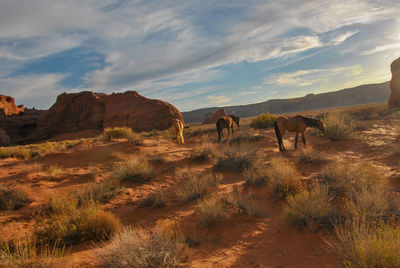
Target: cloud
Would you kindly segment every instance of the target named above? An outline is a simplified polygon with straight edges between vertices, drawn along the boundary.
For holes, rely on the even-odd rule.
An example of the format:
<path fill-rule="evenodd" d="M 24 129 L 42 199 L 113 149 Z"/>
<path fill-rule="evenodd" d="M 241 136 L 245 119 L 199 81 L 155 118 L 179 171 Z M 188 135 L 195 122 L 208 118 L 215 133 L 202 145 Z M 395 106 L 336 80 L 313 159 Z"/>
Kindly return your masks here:
<path fill-rule="evenodd" d="M 210 101 L 211 104 L 215 105 L 219 105 L 227 103 L 231 100 L 231 98 L 226 96 L 215 96 L 211 95 L 207 97 L 207 100 Z"/>

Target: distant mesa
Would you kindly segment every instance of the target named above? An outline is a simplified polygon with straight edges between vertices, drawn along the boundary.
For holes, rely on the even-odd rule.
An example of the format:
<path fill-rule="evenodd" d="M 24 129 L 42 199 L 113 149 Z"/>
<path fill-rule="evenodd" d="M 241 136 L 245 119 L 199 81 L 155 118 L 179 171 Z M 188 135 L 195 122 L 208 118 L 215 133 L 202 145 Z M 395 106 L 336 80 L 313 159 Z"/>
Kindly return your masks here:
<path fill-rule="evenodd" d="M 394 61 L 393 61 L 391 65 L 391 69 L 392 77 L 390 83 L 391 93 L 389 98 L 388 105 L 389 109 L 396 109 L 400 108 L 400 58 L 399 58 Z"/>
<path fill-rule="evenodd" d="M 225 116 L 227 116 L 225 109 L 220 109 L 216 111 L 208 116 L 203 120 L 202 124 L 209 124 L 216 123 L 219 118 Z"/>

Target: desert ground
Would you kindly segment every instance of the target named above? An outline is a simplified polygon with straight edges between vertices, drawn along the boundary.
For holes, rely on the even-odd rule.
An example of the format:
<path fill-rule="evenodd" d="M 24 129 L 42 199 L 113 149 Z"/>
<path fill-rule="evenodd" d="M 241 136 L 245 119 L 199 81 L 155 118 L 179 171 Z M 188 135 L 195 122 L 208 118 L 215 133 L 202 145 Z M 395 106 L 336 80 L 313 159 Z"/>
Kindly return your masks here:
<path fill-rule="evenodd" d="M 335 141 L 324 136 L 317 130 L 310 128 L 305 132 L 308 150 L 304 150 L 300 138 L 298 150 L 294 150 L 294 133 L 286 133 L 284 137 L 286 152 L 279 152 L 278 146 L 273 127 L 257 129 L 250 126 L 252 118 L 241 119 L 240 129 L 235 126 L 235 137 L 226 143 L 218 144 L 215 125 L 189 125 L 184 128 L 185 145 L 177 145 L 174 135 L 167 131 L 155 131 L 137 134 L 136 139 L 114 138 L 108 140 L 97 138 L 101 133 L 82 132 L 55 138 L 47 142 L 47 151 L 25 159 L 10 157 L 0 158 L 0 182 L 3 186 L 18 189 L 25 193 L 30 202 L 16 209 L 0 211 L 0 229 L 2 242 L 24 240 L 36 232 L 40 212 L 44 210 L 51 196 L 78 195 L 116 175 L 116 170 L 134 155 L 146 160 L 153 174 L 151 178 L 141 181 L 121 180 L 117 190 L 108 200 L 99 203 L 100 209 L 110 213 L 118 218 L 122 226 L 152 230 L 160 219 L 170 219 L 179 226 L 179 231 L 185 242 L 185 256 L 179 267 L 342 267 L 345 260 L 327 245 L 326 240 L 335 235 L 334 228 L 307 222 L 300 227 L 290 224 L 284 214 L 289 201 L 286 196 L 280 196 L 268 181 L 268 176 L 258 184 L 251 181 L 251 171 L 260 172 L 271 170 L 271 159 L 276 159 L 293 167 L 301 188 L 308 189 L 329 164 L 355 165 L 360 161 L 366 162 L 368 166 L 380 172 L 379 180 L 385 181 L 385 185 L 395 196 L 400 191 L 399 114 L 386 112 L 386 106 L 382 104 L 303 113 L 312 117 L 329 112 L 344 112 L 350 115 L 354 124 L 351 136 Z M 111 235 L 66 243 L 64 255 L 51 262 L 56 267 L 97 267 L 103 265 L 100 255 L 113 247 L 108 240 Z M 186 179 L 206 174 L 218 177 L 217 183 L 199 197 L 186 197 L 183 186 Z M 206 219 L 200 203 L 211 199 L 224 201 L 219 216 Z M 244 168 L 238 170 L 238 163 L 227 162 L 221 168 L 220 161 L 229 152 L 250 158 Z"/>

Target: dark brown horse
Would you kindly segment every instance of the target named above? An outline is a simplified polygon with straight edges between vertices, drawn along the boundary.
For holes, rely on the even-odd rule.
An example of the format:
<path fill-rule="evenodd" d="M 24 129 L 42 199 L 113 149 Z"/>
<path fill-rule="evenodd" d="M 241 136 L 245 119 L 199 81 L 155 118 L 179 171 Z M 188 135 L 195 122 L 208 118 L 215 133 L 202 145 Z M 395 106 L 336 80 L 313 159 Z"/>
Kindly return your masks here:
<path fill-rule="evenodd" d="M 292 132 L 296 132 L 295 141 L 295 148 L 297 148 L 298 134 L 301 133 L 304 146 L 306 142 L 304 135 L 304 132 L 307 127 L 312 127 L 317 128 L 322 131 L 326 130 L 322 121 L 314 118 L 298 115 L 293 117 L 283 117 L 285 116 L 280 117 L 274 122 L 274 126 L 276 135 L 278 142 L 280 151 L 284 151 L 286 150 L 283 144 L 282 139 L 286 131 Z"/>
<path fill-rule="evenodd" d="M 240 118 L 238 116 L 230 115 L 228 116 L 221 117 L 217 120 L 216 125 L 216 126 L 218 133 L 218 141 L 221 142 L 222 136 L 222 132 L 224 128 L 227 128 L 228 132 L 228 135 L 227 140 L 229 139 L 230 131 L 231 128 L 232 130 L 232 136 L 234 136 L 233 127 L 233 122 L 235 122 L 236 123 L 238 127 L 240 127 L 239 120 L 240 122 Z"/>

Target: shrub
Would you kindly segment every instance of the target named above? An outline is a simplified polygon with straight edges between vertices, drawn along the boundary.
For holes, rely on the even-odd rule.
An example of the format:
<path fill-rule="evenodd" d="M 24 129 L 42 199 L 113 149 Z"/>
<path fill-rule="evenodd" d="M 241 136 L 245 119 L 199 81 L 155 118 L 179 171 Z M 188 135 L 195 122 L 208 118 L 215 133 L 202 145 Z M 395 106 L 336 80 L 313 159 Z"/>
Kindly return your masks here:
<path fill-rule="evenodd" d="M 177 193 L 180 198 L 187 201 L 193 201 L 203 197 L 215 191 L 218 185 L 222 179 L 222 174 L 217 174 L 209 173 L 191 174 L 185 173 L 183 170 L 177 173 L 178 180 L 181 182 L 179 183 Z"/>
<path fill-rule="evenodd" d="M 308 147 L 304 147 L 299 151 L 298 155 L 299 161 L 303 162 L 304 163 L 311 163 L 317 165 L 318 165 L 327 161 L 325 157 L 323 156 L 321 152 L 318 152 L 314 150 L 313 149 L 311 146 L 306 146 Z"/>
<path fill-rule="evenodd" d="M 229 144 L 232 145 L 241 145 L 259 141 L 259 140 L 263 137 L 259 135 L 255 135 L 251 136 L 251 135 L 247 133 L 245 134 L 241 134 L 237 135 L 233 138 L 229 140 Z"/>
<path fill-rule="evenodd" d="M 32 201 L 26 196 L 25 192 L 21 190 L 16 188 L 12 188 L 3 184 L 0 184 L 0 211 L 5 210 L 12 210 L 20 208 L 30 203 Z"/>
<path fill-rule="evenodd" d="M 112 173 L 111 177 L 119 181 L 130 181 L 134 182 L 143 183 L 148 181 L 154 177 L 154 172 L 152 167 L 148 163 L 147 159 L 141 158 L 137 156 L 132 156 L 124 161 L 124 162 L 115 168 Z"/>
<path fill-rule="evenodd" d="M 14 157 L 18 159 L 23 159 L 23 160 L 32 158 L 33 156 L 31 150 L 28 149 L 23 147 L 24 146 L 14 146 L 12 147 L 6 147 L 0 148 L 0 158 L 3 158 Z"/>
<path fill-rule="evenodd" d="M 113 128 L 106 128 L 102 134 L 100 136 L 100 140 L 108 142 L 114 139 L 120 139 L 124 138 L 129 140 L 130 141 L 135 141 L 139 139 L 139 136 L 135 133 L 134 133 L 132 129 L 128 127 L 117 127 Z"/>
<path fill-rule="evenodd" d="M 214 166 L 214 170 L 223 172 L 230 171 L 236 173 L 240 173 L 244 171 L 244 170 L 253 166 L 256 160 L 256 151 L 250 151 L 245 147 L 239 146 L 237 147 L 232 147 L 226 148 L 222 156 L 219 156 L 216 165 Z"/>
<path fill-rule="evenodd" d="M 107 252 L 97 251 L 101 261 L 101 267 L 119 268 L 138 267 L 136 268 L 159 267 L 181 267 L 187 261 L 188 255 L 188 249 L 182 234 L 179 229 L 179 225 L 174 221 L 170 220 L 157 221 L 157 223 L 153 230 L 143 229 L 126 228 L 112 237 L 110 249 Z"/>
<path fill-rule="evenodd" d="M 121 188 L 118 181 L 114 179 L 106 179 L 104 181 L 90 185 L 86 191 L 78 195 L 79 204 L 84 204 L 89 202 L 100 203 L 100 204 L 105 203 L 109 201 L 121 192 Z"/>
<path fill-rule="evenodd" d="M 300 176 L 294 166 L 289 163 L 286 159 L 279 157 L 275 157 L 277 158 L 272 158 L 270 162 L 270 166 L 266 169 L 266 173 L 272 187 L 274 196 L 279 199 L 286 199 L 287 196 L 291 194 L 296 194 L 300 190 L 301 186 Z"/>
<path fill-rule="evenodd" d="M 377 225 L 369 223 L 365 220 L 360 221 L 356 220 L 343 225 L 335 227 L 335 235 L 324 239 L 327 244 L 336 254 L 344 259 L 344 267 L 380 267 L 384 268 L 388 267 L 400 267 L 400 226 Z"/>
<path fill-rule="evenodd" d="M 298 193 L 294 195 L 290 195 L 287 199 L 287 203 L 283 213 L 287 222 L 293 226 L 301 229 L 305 227 L 308 227 L 310 231 L 315 232 L 319 227 L 331 228 L 337 220 L 338 216 L 335 208 L 330 203 L 328 191 L 325 187 L 317 186 L 309 190 L 302 190 Z"/>
<path fill-rule="evenodd" d="M 201 227 L 207 227 L 221 223 L 225 217 L 226 203 L 225 203 L 220 199 L 213 197 L 209 198 L 207 198 L 202 200 L 197 204 L 197 208 L 198 212 L 197 214 L 199 219 L 199 223 Z"/>
<path fill-rule="evenodd" d="M 78 199 L 70 195 L 64 195 L 66 196 L 51 197 L 46 208 L 37 215 L 34 220 L 34 232 L 36 239 L 44 243 L 54 243 L 58 240 L 61 245 L 69 245 L 86 241 L 107 239 L 113 233 L 120 229 L 120 223 L 118 218 L 111 213 L 103 211 L 94 203 L 88 203 L 78 208 Z"/>
<path fill-rule="evenodd" d="M 272 115 L 269 113 L 264 113 L 266 114 L 261 114 L 254 118 L 253 118 L 251 123 L 250 124 L 251 127 L 254 128 L 262 129 L 269 128 L 273 127 L 274 122 L 280 117 L 277 115 Z"/>
<path fill-rule="evenodd" d="M 165 206 L 167 202 L 167 198 L 165 194 L 162 190 L 156 190 L 155 192 L 151 193 L 141 202 L 141 206 L 152 207 L 163 207 Z"/>
<path fill-rule="evenodd" d="M 210 160 L 214 157 L 214 153 L 210 143 L 202 143 L 201 145 L 196 147 L 191 150 L 190 155 L 190 159 L 195 162 L 205 162 Z"/>
<path fill-rule="evenodd" d="M 61 175 L 62 173 L 62 169 L 57 165 L 51 165 L 46 169 L 48 170 L 46 170 L 49 176 L 53 178 L 55 178 Z"/>
<path fill-rule="evenodd" d="M 348 114 L 344 113 L 331 113 L 326 115 L 325 115 L 323 119 L 325 126 L 325 130 L 323 134 L 326 137 L 331 140 L 336 141 L 344 139 L 347 139 L 352 137 L 354 130 L 353 121 L 352 117 Z"/>
<path fill-rule="evenodd" d="M 28 165 L 25 166 L 24 170 L 19 173 L 20 176 L 25 176 L 34 173 L 41 172 L 43 169 L 43 165 L 36 162 L 35 163 Z"/>
<path fill-rule="evenodd" d="M 224 201 L 228 204 L 232 206 L 237 209 L 240 213 L 244 213 L 248 215 L 251 219 L 262 217 L 267 217 L 268 215 L 267 211 L 265 207 L 266 206 L 260 205 L 258 204 L 251 195 L 243 193 L 243 191 L 238 188 L 234 188 L 232 192 L 225 196 Z"/>
<path fill-rule="evenodd" d="M 250 168 L 244 170 L 244 176 L 246 179 L 245 186 L 250 186 L 259 187 L 263 186 L 268 182 L 268 178 L 266 170 L 257 166 L 258 167 L 254 167 Z"/>

